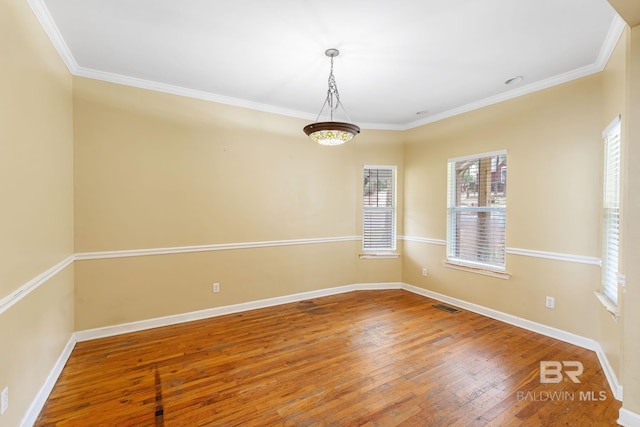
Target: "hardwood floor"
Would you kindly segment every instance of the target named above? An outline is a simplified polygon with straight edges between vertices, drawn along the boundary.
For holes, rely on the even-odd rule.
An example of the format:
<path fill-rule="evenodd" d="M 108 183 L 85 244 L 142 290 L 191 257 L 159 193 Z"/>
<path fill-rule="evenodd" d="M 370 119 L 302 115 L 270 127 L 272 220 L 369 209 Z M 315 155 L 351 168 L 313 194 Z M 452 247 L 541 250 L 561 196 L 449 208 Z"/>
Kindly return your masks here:
<path fill-rule="evenodd" d="M 451 314 L 432 307 L 438 302 L 401 290 L 353 292 L 81 343 L 76 346 L 35 425 L 40 426 L 390 426 L 504 426 L 602 426 L 615 425 L 621 403 L 614 399 L 593 352 L 466 311 Z M 580 361 L 585 367 L 576 384 L 570 378 L 555 384 L 540 384 L 540 361 Z"/>

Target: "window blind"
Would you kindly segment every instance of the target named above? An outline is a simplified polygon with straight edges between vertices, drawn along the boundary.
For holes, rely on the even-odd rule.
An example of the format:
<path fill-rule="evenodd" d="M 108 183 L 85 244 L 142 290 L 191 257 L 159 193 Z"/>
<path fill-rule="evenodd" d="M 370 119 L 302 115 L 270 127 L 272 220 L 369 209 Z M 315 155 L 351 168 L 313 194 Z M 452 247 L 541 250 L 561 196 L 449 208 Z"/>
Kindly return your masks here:
<path fill-rule="evenodd" d="M 617 305 L 618 293 L 619 243 L 620 221 L 620 175 L 621 153 L 620 122 L 618 117 L 605 131 L 604 135 L 605 163 L 604 167 L 603 222 L 603 265 L 602 270 L 603 294 Z"/>
<path fill-rule="evenodd" d="M 368 252 L 386 252 L 395 250 L 396 233 L 395 228 L 396 219 L 395 204 L 395 180 L 396 166 L 365 166 L 363 181 L 363 251 Z"/>
<path fill-rule="evenodd" d="M 448 200 L 447 257 L 449 261 L 485 268 L 504 270 L 506 257 L 506 211 L 507 185 L 507 160 L 506 151 L 448 160 Z"/>

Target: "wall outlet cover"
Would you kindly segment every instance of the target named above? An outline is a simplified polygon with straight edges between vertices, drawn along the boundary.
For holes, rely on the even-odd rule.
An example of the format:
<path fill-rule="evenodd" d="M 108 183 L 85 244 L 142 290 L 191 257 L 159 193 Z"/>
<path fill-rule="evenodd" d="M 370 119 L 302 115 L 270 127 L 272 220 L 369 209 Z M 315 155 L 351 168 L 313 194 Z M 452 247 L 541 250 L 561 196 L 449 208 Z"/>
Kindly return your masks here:
<path fill-rule="evenodd" d="M 553 297 L 547 296 L 546 299 L 546 307 L 549 308 L 554 308 L 555 306 L 555 298 Z"/>

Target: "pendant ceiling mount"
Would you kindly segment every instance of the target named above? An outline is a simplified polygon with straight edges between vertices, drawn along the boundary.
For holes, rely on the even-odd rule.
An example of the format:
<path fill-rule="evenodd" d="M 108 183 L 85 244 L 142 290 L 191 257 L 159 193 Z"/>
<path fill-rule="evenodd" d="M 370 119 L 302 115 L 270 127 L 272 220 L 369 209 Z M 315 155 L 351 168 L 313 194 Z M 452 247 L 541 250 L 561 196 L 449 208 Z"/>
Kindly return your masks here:
<path fill-rule="evenodd" d="M 325 55 L 331 58 L 331 65 L 328 84 L 327 96 L 315 122 L 304 127 L 304 132 L 314 141 L 322 145 L 339 145 L 349 141 L 360 132 L 360 128 L 353 123 L 333 121 L 334 112 L 340 107 L 349 118 L 346 110 L 340 100 L 339 94 L 333 73 L 334 62 L 334 58 L 339 55 L 339 49 L 331 48 L 325 51 Z M 318 121 L 322 113 L 327 105 L 329 109 L 329 121 Z"/>

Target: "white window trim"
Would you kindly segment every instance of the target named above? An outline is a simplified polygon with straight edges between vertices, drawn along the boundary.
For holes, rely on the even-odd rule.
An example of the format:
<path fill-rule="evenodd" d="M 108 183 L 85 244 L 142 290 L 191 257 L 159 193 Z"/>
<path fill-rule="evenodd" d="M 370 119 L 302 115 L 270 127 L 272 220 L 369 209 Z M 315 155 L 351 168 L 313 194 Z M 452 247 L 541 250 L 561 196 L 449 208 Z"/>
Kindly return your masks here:
<path fill-rule="evenodd" d="M 363 232 L 362 245 L 362 253 L 359 255 L 360 259 L 388 259 L 397 258 L 401 255 L 397 251 L 397 239 L 398 241 L 397 231 L 397 165 L 377 165 L 365 164 L 362 168 L 362 172 L 366 169 L 371 169 L 392 170 L 393 172 L 393 223 L 393 237 L 392 242 L 394 246 L 390 249 L 364 249 L 364 215 L 365 209 L 362 205 L 362 228 Z"/>
<path fill-rule="evenodd" d="M 597 291 L 593 291 L 595 295 L 600 302 L 605 308 L 612 316 L 617 323 L 619 316 L 619 311 L 618 306 L 613 303 L 608 297 L 601 292 Z"/>
<path fill-rule="evenodd" d="M 359 258 L 362 259 L 396 259 L 400 257 L 400 254 L 396 252 L 377 252 L 373 253 L 366 252 L 368 253 L 363 253 L 359 254 Z"/>
<path fill-rule="evenodd" d="M 606 254 L 604 252 L 606 243 L 605 240 L 606 236 L 605 225 L 603 222 L 601 231 L 603 235 L 602 250 L 602 260 L 603 276 L 600 290 L 594 292 L 596 297 L 617 322 L 619 315 L 619 311 L 618 304 L 611 299 L 605 292 L 605 270 L 607 266 Z M 614 119 L 605 129 L 602 133 L 602 137 L 605 142 L 604 149 L 605 150 L 604 163 L 603 190 L 603 198 L 605 197 L 605 188 L 607 184 L 607 157 L 606 152 L 607 148 L 606 144 L 606 140 L 613 130 L 617 127 L 619 128 L 619 151 L 619 173 L 621 173 L 622 165 L 622 141 L 621 116 L 617 115 Z M 621 285 L 624 289 L 624 276 L 619 271 L 615 274 L 617 278 L 616 283 L 618 287 L 616 294 L 617 299 L 619 299 L 619 292 Z M 622 216 L 621 200 L 618 200 L 619 208 L 618 206 L 619 222 Z M 618 251 L 621 247 L 620 240 L 621 236 L 620 229 L 618 229 Z M 622 197 L 622 188 L 619 188 L 619 197 Z M 605 201 L 603 200 L 603 209 L 606 209 Z M 622 182 L 618 182 L 619 187 Z"/>
<path fill-rule="evenodd" d="M 446 250 L 447 258 L 443 263 L 443 267 L 504 279 L 509 279 L 512 275 L 506 271 L 506 256 L 507 254 L 505 241 L 505 266 L 496 266 L 472 262 L 474 261 L 463 260 L 453 257 L 449 257 L 450 241 L 451 235 L 449 214 L 447 214 L 447 223 Z M 499 156 L 508 154 L 507 149 L 449 158 L 447 162 L 447 173 L 449 173 L 449 165 L 453 162 L 479 159 L 479 158 Z M 452 197 L 451 188 L 447 188 L 447 210 L 450 206 L 450 198 Z M 449 186 L 448 181 L 446 186 Z"/>
<path fill-rule="evenodd" d="M 510 279 L 511 274 L 503 270 L 488 268 L 484 265 L 475 265 L 471 263 L 459 261 L 455 259 L 450 259 L 442 262 L 444 267 L 462 271 L 474 273 L 502 279 Z"/>
<path fill-rule="evenodd" d="M 468 155 L 450 158 L 448 159 L 447 163 L 476 159 L 484 157 L 492 157 L 502 155 L 508 155 L 506 148 L 505 150 L 500 150 L 482 153 L 472 155 Z"/>

